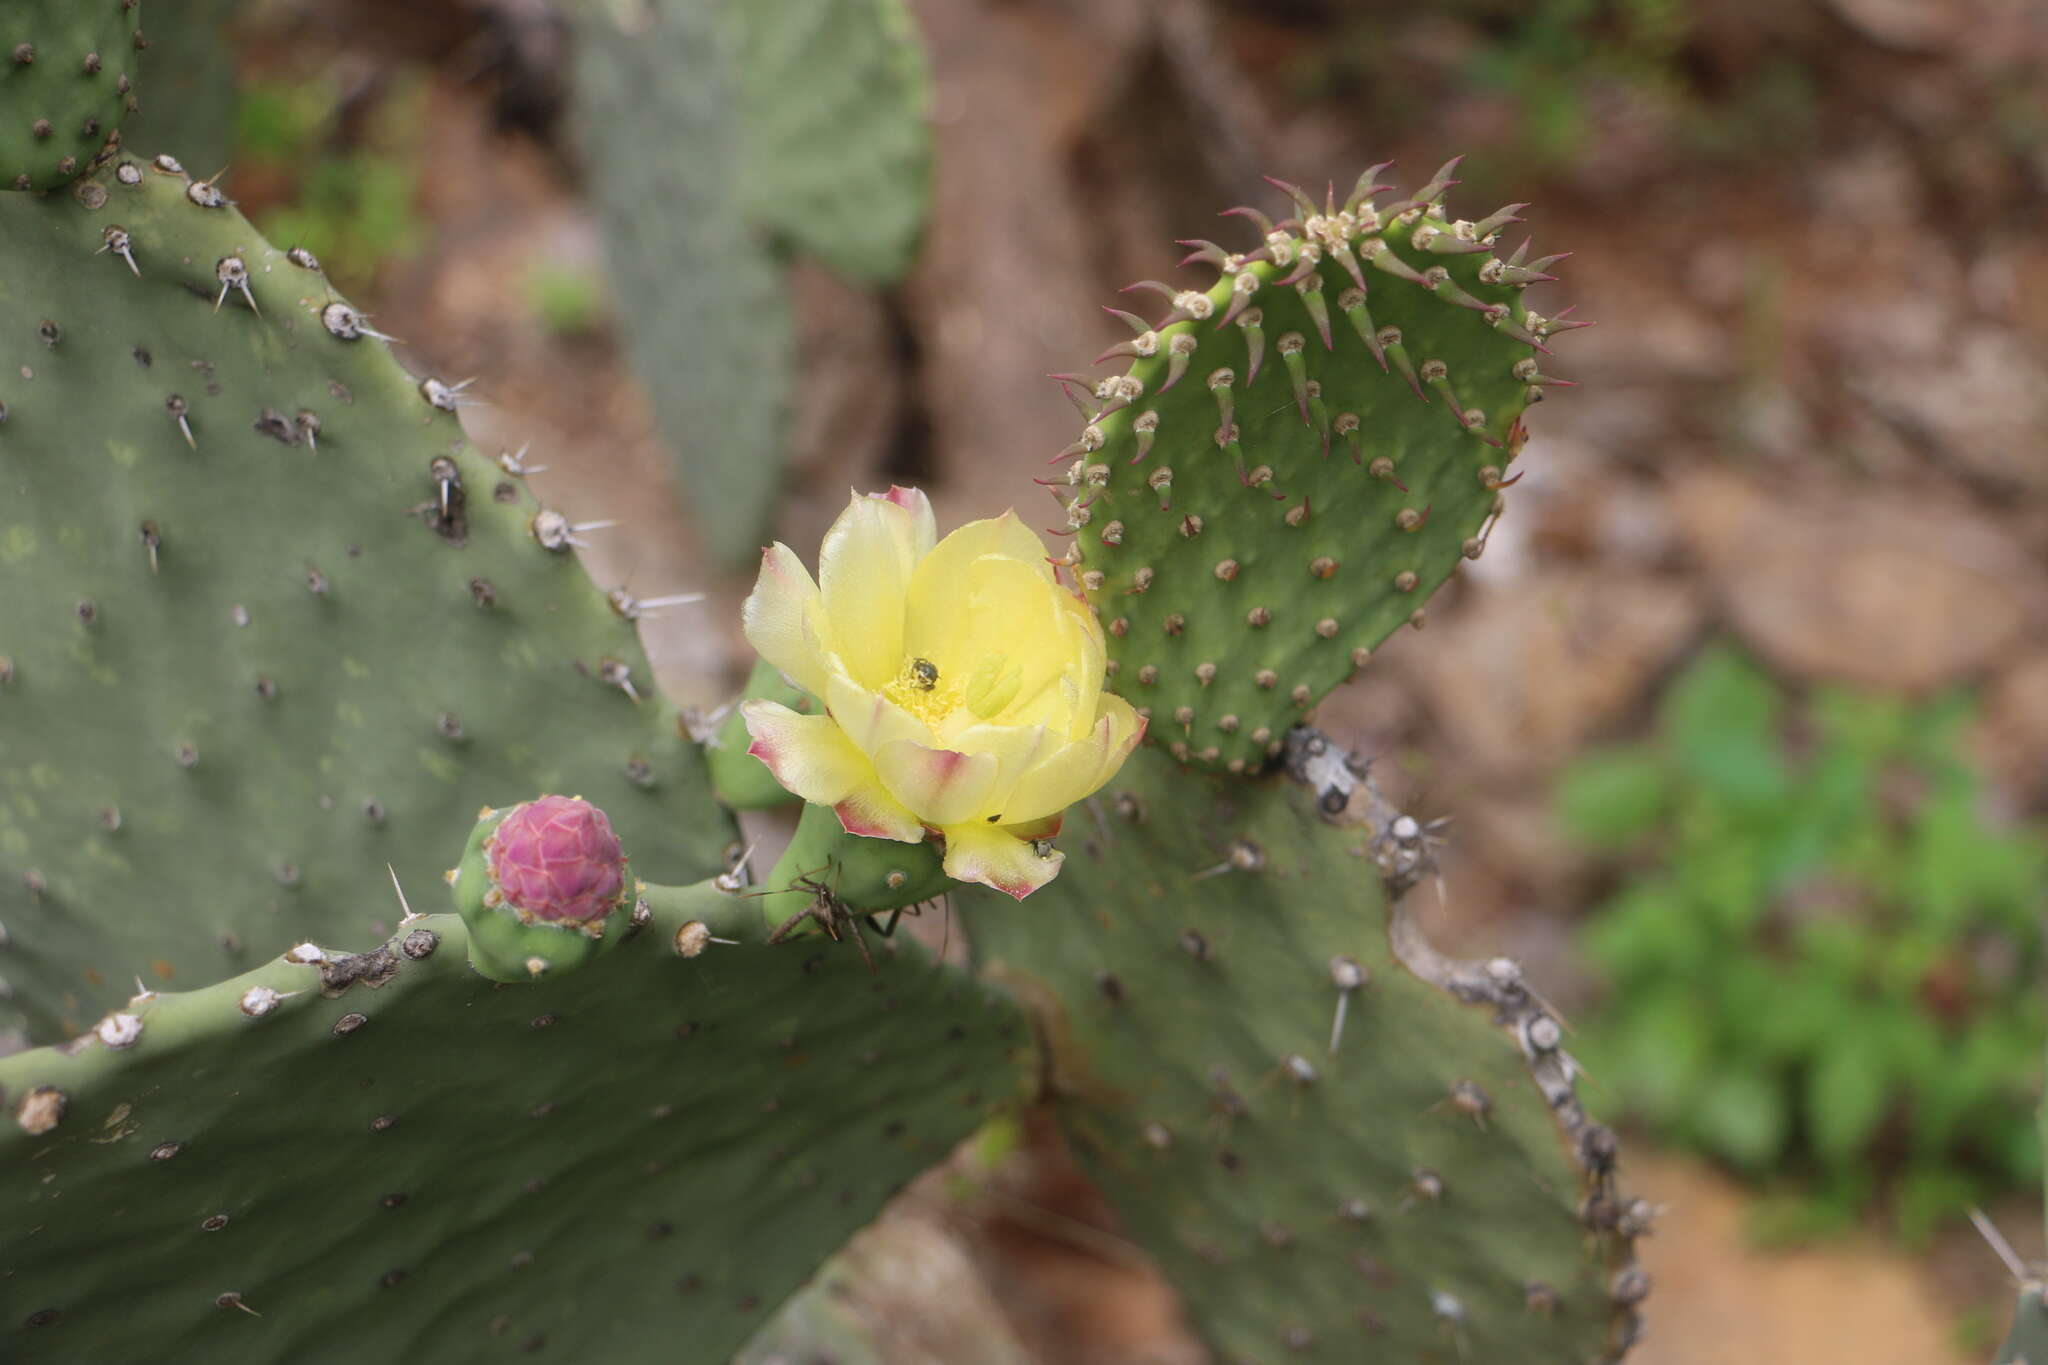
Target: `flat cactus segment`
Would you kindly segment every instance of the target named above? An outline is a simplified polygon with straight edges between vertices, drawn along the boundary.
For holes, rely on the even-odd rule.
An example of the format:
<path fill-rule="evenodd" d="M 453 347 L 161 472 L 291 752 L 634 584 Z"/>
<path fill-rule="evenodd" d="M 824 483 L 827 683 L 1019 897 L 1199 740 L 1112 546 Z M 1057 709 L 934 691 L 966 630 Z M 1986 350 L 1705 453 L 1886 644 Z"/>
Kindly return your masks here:
<path fill-rule="evenodd" d="M 152 5 L 141 104 L 121 129 L 127 146 L 170 149 L 193 171 L 206 175 L 233 162 L 238 104 L 238 43 L 235 26 L 250 12 L 246 0 L 179 0 L 173 5 Z"/>
<path fill-rule="evenodd" d="M 852 949 L 819 943 L 768 948 L 752 900 L 705 885 L 642 890 L 648 913 L 621 947 L 582 971 L 527 986 L 496 986 L 471 972 L 463 923 L 450 914 L 415 918 L 373 952 L 300 965 L 283 959 L 203 990 L 135 999 L 78 1044 L 0 1059 L 0 1355 L 20 1365 L 139 1360 L 485 1360 L 539 1350 L 571 1360 L 724 1362 L 886 1197 L 1022 1092 L 1030 1033 L 1012 1006 L 899 938 L 869 974 Z"/>
<path fill-rule="evenodd" d="M 748 219 L 850 280 L 889 285 L 907 270 L 920 237 L 927 205 L 931 156 L 925 53 L 905 0 L 823 0 L 791 10 L 744 0 L 725 0 L 722 11 L 733 40 L 746 156 L 741 184 Z"/>
<path fill-rule="evenodd" d="M 1571 1365 L 1618 1356 L 1635 1334 L 1633 1304 L 1647 1288 L 1618 1225 L 1637 1231 L 1648 1210 L 1621 1205 L 1611 1189 L 1612 1134 L 1584 1120 L 1552 1018 L 1502 962 L 1457 987 L 1469 1004 L 1410 972 L 1393 946 L 1374 859 L 1412 871 L 1422 840 L 1412 819 L 1386 833 L 1327 824 L 1313 795 L 1290 784 L 1190 777 L 1157 750 L 1137 753 L 1091 813 L 1073 811 L 1066 867 L 1023 913 L 980 894 L 955 895 L 984 974 L 1042 1005 L 1060 1111 L 1074 1148 L 1133 1235 L 1181 1290 L 1191 1322 L 1225 1361 L 1503 1361 Z"/>
<path fill-rule="evenodd" d="M 119 0 L 11 0 L 0 12 L 0 189 L 43 190 L 63 185 L 87 170 L 111 142 L 132 106 L 137 54 L 143 45 L 139 6 Z"/>
<path fill-rule="evenodd" d="M 1282 735 L 1402 624 L 1421 624 L 1423 602 L 1463 559 L 1480 554 L 1525 435 L 1521 414 L 1552 380 L 1538 368 L 1542 336 L 1571 326 L 1531 314 L 1521 297 L 1524 284 L 1547 275 L 1491 253 L 1509 212 L 1473 224 L 1444 217 L 1442 173 L 1412 200 L 1375 208 L 1369 172 L 1348 202 L 1319 210 L 1296 190 L 1298 217 L 1273 225 L 1255 210 L 1239 210 L 1266 231 L 1246 254 L 1198 241 L 1193 256 L 1220 271 L 1213 288 L 1182 291 L 1150 280 L 1130 290 L 1163 295 L 1157 321 L 1123 312 L 1135 335 L 1104 355 L 1134 357 L 1126 373 L 1101 380 L 1061 376 L 1088 416 L 1080 438 L 1060 455 L 1067 527 L 1077 533 L 1069 559 L 1107 627 L 1116 688 L 1153 716 L 1148 738 L 1189 763 L 1244 772 L 1278 755 Z"/>
<path fill-rule="evenodd" d="M 0 925 L 0 975 L 39 1037 L 72 1036 L 133 986 L 201 983 L 247 968 L 296 941 L 362 934 L 392 906 L 388 863 L 407 888 L 432 889 L 449 863 L 440 835 L 507 791 L 577 793 L 605 807 L 643 875 L 680 881 L 717 871 L 732 830 L 674 713 L 656 694 L 632 624 L 595 591 L 568 548 L 598 531 L 539 507 L 517 476 L 465 443 L 454 409 L 470 399 L 465 385 L 407 375 L 363 315 L 333 292 L 311 256 L 266 244 L 213 183 L 188 177 L 171 162 L 121 157 L 63 195 L 0 197 L 0 731 Z"/>
<path fill-rule="evenodd" d="M 625 337 L 669 449 L 704 546 L 713 558 L 737 565 L 761 547 L 782 474 L 783 430 L 792 392 L 794 343 L 782 267 L 744 219 L 737 188 L 746 173 L 730 41 L 715 6 L 698 4 L 584 4 L 574 6 L 577 119 Z"/>

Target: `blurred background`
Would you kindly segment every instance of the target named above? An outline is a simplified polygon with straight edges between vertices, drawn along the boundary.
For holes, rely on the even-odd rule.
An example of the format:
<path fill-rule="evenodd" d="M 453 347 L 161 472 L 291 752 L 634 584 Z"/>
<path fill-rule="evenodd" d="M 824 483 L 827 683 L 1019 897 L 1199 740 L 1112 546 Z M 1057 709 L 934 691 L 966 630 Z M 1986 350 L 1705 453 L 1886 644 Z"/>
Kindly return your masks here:
<path fill-rule="evenodd" d="M 1134 278 L 1176 279 L 1174 238 L 1243 239 L 1216 209 L 1276 202 L 1261 173 L 1319 186 L 1392 156 L 1404 187 L 1464 152 L 1458 216 L 1528 199 L 1537 253 L 1574 252 L 1530 304 L 1592 318 L 1545 367 L 1579 383 L 1533 413 L 1522 479 L 1488 551 L 1319 715 L 1418 816 L 1455 816 L 1432 932 L 1457 952 L 1517 955 L 1572 1023 L 1592 1106 L 1628 1131 L 1625 1182 L 1666 1208 L 1653 1240 L 1645 1365 L 1818 1359 L 1925 1365 L 1986 1359 L 2011 1305 L 2007 1276 L 1963 1217 L 1980 1204 L 2030 1259 L 2040 1257 L 2038 1097 L 2048 758 L 2048 6 L 2016 0 L 909 0 L 924 66 L 847 50 L 841 108 L 877 114 L 881 165 L 810 168 L 777 152 L 772 126 L 818 76 L 767 61 L 728 81 L 683 64 L 649 87 L 600 78 L 575 22 L 548 0 L 152 0 L 151 99 L 127 144 L 212 170 L 272 240 L 308 246 L 422 372 L 476 380 L 464 421 L 485 450 L 521 451 L 543 498 L 580 521 L 612 520 L 585 557 L 602 587 L 711 596 L 642 621 L 665 687 L 711 714 L 746 671 L 734 609 L 765 531 L 808 551 L 851 487 L 922 484 L 950 524 L 1013 506 L 1051 526 L 1054 504 L 1033 483 L 1079 423 L 1054 382 L 1124 333 L 1098 307 Z M 753 1352 L 753 1364 L 1201 1362 L 1171 1299 L 1036 1118 L 1025 1115 L 912 1188 Z M 654 40 L 715 0 L 603 5 L 628 42 Z M 859 0 L 727 0 L 757 7 L 756 47 Z M 841 233 L 805 196 L 836 170 L 864 229 Z"/>

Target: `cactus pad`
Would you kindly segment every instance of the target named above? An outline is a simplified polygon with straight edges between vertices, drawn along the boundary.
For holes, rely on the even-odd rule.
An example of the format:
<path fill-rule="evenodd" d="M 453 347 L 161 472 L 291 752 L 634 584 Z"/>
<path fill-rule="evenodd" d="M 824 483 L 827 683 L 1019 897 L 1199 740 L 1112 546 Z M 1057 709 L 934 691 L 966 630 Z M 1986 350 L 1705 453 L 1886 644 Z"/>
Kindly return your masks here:
<path fill-rule="evenodd" d="M 723 1362 L 887 1196 L 1020 1092 L 1030 1036 L 1014 1009 L 899 939 L 870 977 L 853 951 L 825 943 L 766 947 L 752 901 L 708 885 L 643 889 L 632 935 L 588 970 L 529 985 L 495 986 L 469 970 L 462 922 L 449 915 L 414 918 L 373 952 L 341 958 L 306 948 L 205 990 L 137 998 L 75 1045 L 0 1059 L 0 1355 L 21 1365 L 138 1360 L 408 1359 L 459 1362 L 537 1352 L 572 1360 Z"/>
<path fill-rule="evenodd" d="M 516 472 L 466 445 L 455 415 L 464 386 L 406 374 L 363 315 L 332 291 L 311 255 L 268 245 L 227 202 L 225 189 L 159 162 L 120 157 L 62 196 L 0 195 L 0 668 L 0 763 L 12 775 L 0 808 L 0 976 L 40 1037 L 74 1035 L 141 978 L 154 987 L 210 981 L 257 964 L 294 941 L 361 935 L 389 901 L 388 862 L 408 887 L 430 887 L 448 865 L 438 835 L 504 791 L 573 790 L 603 803 L 647 876 L 683 881 L 717 870 L 731 826 L 711 802 L 700 753 L 681 736 L 640 655 L 630 597 L 597 593 L 568 549 L 590 534 L 536 503 Z"/>
<path fill-rule="evenodd" d="M 1375 206 L 1375 166 L 1344 201 L 1318 207 L 1292 187 L 1297 217 L 1274 224 L 1254 209 L 1240 209 L 1265 235 L 1243 255 L 1208 242 L 1185 243 L 1221 274 L 1208 291 L 1144 282 L 1168 301 L 1157 322 L 1122 313 L 1137 335 L 1104 354 L 1135 357 L 1127 372 L 1100 381 L 1061 375 L 1089 417 L 1081 437 L 1060 456 L 1073 563 L 1106 625 L 1117 688 L 1154 718 L 1147 736 L 1185 761 L 1242 772 L 1278 755 L 1283 734 L 1402 624 L 1420 624 L 1422 603 L 1462 560 L 1480 554 L 1525 434 L 1521 414 L 1552 380 L 1540 370 L 1545 336 L 1579 324 L 1531 314 L 1520 295 L 1556 258 L 1495 257 L 1492 249 L 1518 204 L 1476 223 L 1445 218 L 1441 203 L 1455 162 L 1407 201 Z"/>
<path fill-rule="evenodd" d="M 741 184 L 746 215 L 789 245 L 852 280 L 886 286 L 908 270 L 926 213 L 931 152 L 925 55 L 906 0 L 823 0 L 791 10 L 740 0 L 727 0 L 721 7 L 732 41 L 746 157 Z"/>
<path fill-rule="evenodd" d="M 88 169 L 103 149 L 115 142 L 118 128 L 131 107 L 136 55 L 144 44 L 135 0 L 13 0 L 0 11 L 0 189 L 41 190 L 63 185 Z"/>
<path fill-rule="evenodd" d="M 1629 1257 L 1627 1235 L 1648 1213 L 1612 1194 L 1613 1135 L 1584 1119 L 1552 1018 L 1504 961 L 1451 979 L 1453 994 L 1409 971 L 1416 953 L 1396 953 L 1371 856 L 1412 863 L 1421 835 L 1411 819 L 1391 836 L 1327 824 L 1310 794 L 1274 778 L 1255 785 L 1183 775 L 1157 750 L 1136 754 L 1090 816 L 1073 812 L 1066 867 L 1023 915 L 976 892 L 958 896 L 983 971 L 1042 1005 L 1063 1124 L 1129 1232 L 1182 1290 L 1190 1319 L 1225 1361 L 1503 1361 L 1571 1365 L 1618 1356 L 1637 1333 L 1633 1305 L 1648 1285 Z"/>
<path fill-rule="evenodd" d="M 710 557 L 737 565 L 759 550 L 781 479 L 784 423 L 791 397 L 794 342 L 782 266 L 744 217 L 734 189 L 745 173 L 730 41 L 715 5 L 696 4 L 574 5 L 577 102 L 591 198 L 599 216 L 624 335 L 672 456 L 699 535 Z M 644 137 L 649 127 L 662 130 L 657 145 Z"/>

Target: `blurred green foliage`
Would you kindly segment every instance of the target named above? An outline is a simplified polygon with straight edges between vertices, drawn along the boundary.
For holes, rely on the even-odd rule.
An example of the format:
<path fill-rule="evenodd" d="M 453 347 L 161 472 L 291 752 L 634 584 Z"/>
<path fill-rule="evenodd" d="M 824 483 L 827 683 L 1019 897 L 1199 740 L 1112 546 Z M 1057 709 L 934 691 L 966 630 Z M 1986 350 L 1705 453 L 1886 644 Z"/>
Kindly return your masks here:
<path fill-rule="evenodd" d="M 1512 165 L 1516 176 L 1576 165 L 1602 143 L 1594 134 L 1596 120 L 1650 128 L 1679 155 L 1698 160 L 1743 160 L 1806 138 L 1815 130 L 1817 94 L 1807 62 L 1794 50 L 1769 50 L 1734 83 L 1716 75 L 1696 49 L 1698 21 L 1706 12 L 1705 0 L 1449 0 L 1422 13 L 1388 0 L 1290 0 L 1276 7 L 1239 0 L 1237 8 L 1317 34 L 1300 51 L 1291 74 L 1297 98 L 1342 100 L 1373 126 L 1391 131 L 1438 117 L 1438 99 L 1416 99 L 1418 68 L 1458 86 L 1439 93 L 1492 95 L 1510 104 L 1515 117 L 1506 137 L 1473 153 L 1465 168 L 1468 180 Z"/>
<path fill-rule="evenodd" d="M 1623 879 L 1584 927 L 1588 953 L 1611 987 L 1579 1047 L 1593 1080 L 1661 1134 L 1781 1186 L 1763 1208 L 1758 1231 L 1783 1238 L 1826 1230 L 1882 1204 L 1911 1239 L 1997 1188 L 2038 1180 L 2042 1155 L 2033 1116 L 2044 1016 L 2041 994 L 2044 849 L 2037 830 L 1993 830 L 1982 817 L 1983 785 L 1962 753 L 1972 703 L 1960 694 L 1917 706 L 1894 698 L 1824 689 L 1799 704 L 1733 649 L 1707 650 L 1668 691 L 1654 743 L 1589 755 L 1563 778 L 1556 798 L 1562 823 L 1580 842 L 1614 859 Z"/>
<path fill-rule="evenodd" d="M 400 74 L 363 117 L 345 119 L 337 83 L 321 76 L 295 81 L 266 80 L 246 82 L 237 102 L 235 135 L 238 181 L 262 185 L 271 202 L 252 213 L 257 224 L 272 241 L 305 247 L 319 257 L 327 275 L 345 290 L 367 287 L 380 268 L 415 251 L 425 240 L 427 226 L 415 203 L 426 86 L 420 76 Z"/>
<path fill-rule="evenodd" d="M 537 260 L 524 275 L 524 290 L 531 313 L 547 333 L 559 337 L 587 336 L 597 331 L 607 318 L 608 300 L 604 278 L 596 267 Z"/>

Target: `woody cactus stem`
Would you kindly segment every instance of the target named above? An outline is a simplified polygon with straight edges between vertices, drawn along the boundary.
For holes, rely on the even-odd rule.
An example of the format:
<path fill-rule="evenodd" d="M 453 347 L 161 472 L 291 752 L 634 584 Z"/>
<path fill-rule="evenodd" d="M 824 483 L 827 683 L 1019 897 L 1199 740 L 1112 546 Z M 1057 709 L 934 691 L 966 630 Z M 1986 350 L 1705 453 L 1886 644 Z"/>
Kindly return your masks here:
<path fill-rule="evenodd" d="M 1126 292 L 1159 295 L 1167 311 L 1153 319 L 1111 308 L 1135 334 L 1097 359 L 1131 358 L 1127 371 L 1104 379 L 1059 375 L 1085 416 L 1081 435 L 1054 459 L 1065 468 L 1053 485 L 1074 540 L 1066 557 L 1106 624 L 1115 686 L 1153 717 L 1148 737 L 1186 763 L 1243 773 L 1279 757 L 1284 734 L 1402 624 L 1422 625 L 1424 600 L 1466 558 L 1477 558 L 1505 504 L 1506 472 L 1527 439 L 1522 413 L 1560 380 L 1546 373 L 1549 337 L 1584 323 L 1534 314 L 1521 295 L 1561 257 L 1494 253 L 1519 204 L 1474 222 L 1446 216 L 1455 160 L 1408 198 L 1380 205 L 1382 165 L 1369 169 L 1340 204 L 1332 191 L 1319 208 L 1301 189 L 1282 183 L 1295 215 L 1275 223 L 1255 208 L 1232 209 L 1262 234 L 1247 252 L 1197 240 L 1187 260 L 1218 272 L 1206 290 L 1142 280 Z"/>

